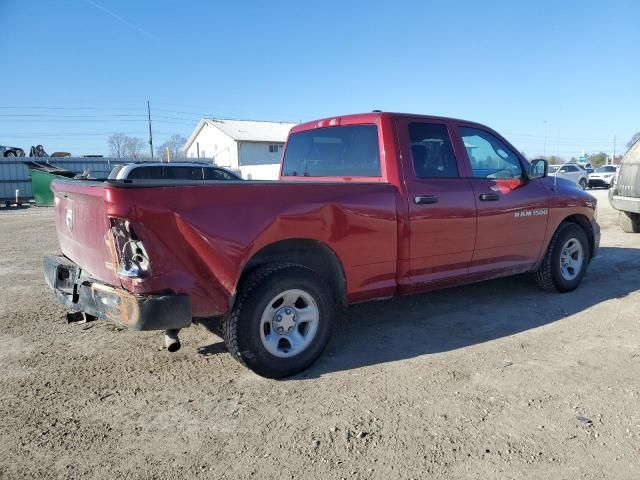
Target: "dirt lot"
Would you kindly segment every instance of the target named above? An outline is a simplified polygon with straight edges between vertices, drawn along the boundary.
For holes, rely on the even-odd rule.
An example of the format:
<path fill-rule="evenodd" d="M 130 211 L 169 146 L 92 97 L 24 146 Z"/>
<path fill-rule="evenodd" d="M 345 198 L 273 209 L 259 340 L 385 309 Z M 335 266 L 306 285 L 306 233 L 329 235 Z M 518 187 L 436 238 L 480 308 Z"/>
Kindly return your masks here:
<path fill-rule="evenodd" d="M 201 325 L 185 330 L 182 351 L 172 355 L 162 349 L 162 334 L 123 332 L 107 324 L 68 325 L 42 280 L 41 255 L 57 251 L 51 209 L 0 210 L 0 368 L 0 478 L 399 478 L 640 478 L 640 235 L 624 234 L 615 225 L 617 214 L 608 205 L 605 191 L 597 191 L 603 232 L 600 256 L 594 260 L 580 289 L 565 295 L 540 292 L 528 278 L 511 278 L 419 296 L 351 308 L 336 329 L 332 341 L 320 361 L 303 375 L 284 381 L 266 381 L 243 368 L 229 357 L 220 339 Z"/>

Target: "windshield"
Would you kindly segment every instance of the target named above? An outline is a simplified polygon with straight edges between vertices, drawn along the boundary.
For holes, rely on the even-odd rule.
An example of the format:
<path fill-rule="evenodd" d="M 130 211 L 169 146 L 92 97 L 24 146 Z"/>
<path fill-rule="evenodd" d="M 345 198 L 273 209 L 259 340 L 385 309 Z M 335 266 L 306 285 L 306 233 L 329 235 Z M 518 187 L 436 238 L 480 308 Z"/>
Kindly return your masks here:
<path fill-rule="evenodd" d="M 609 173 L 617 171 L 615 166 L 603 166 L 596 169 L 595 172 L 600 173 Z"/>
<path fill-rule="evenodd" d="M 550 174 L 554 174 L 559 170 L 559 166 L 551 165 L 549 165 L 548 168 L 548 173 Z"/>

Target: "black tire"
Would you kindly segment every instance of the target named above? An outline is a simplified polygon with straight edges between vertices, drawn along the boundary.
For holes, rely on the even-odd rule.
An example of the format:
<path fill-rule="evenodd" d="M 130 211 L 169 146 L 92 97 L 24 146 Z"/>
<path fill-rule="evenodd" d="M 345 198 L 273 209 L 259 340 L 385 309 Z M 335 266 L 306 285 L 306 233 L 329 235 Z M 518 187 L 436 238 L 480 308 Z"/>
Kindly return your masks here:
<path fill-rule="evenodd" d="M 299 265 L 279 263 L 259 268 L 250 274 L 240 285 L 233 309 L 223 320 L 224 340 L 229 351 L 235 359 L 259 375 L 269 378 L 282 378 L 296 374 L 310 366 L 321 354 L 330 338 L 335 310 L 335 301 L 331 292 L 319 275 L 309 268 Z M 310 344 L 297 355 L 281 359 L 267 351 L 261 339 L 261 318 L 270 301 L 280 293 L 291 289 L 302 290 L 312 296 L 319 310 L 319 320 L 317 330 Z"/>
<path fill-rule="evenodd" d="M 619 211 L 619 225 L 622 230 L 627 233 L 640 233 L 640 214 L 631 212 Z"/>
<path fill-rule="evenodd" d="M 14 151 L 9 151 L 5 153 L 5 157 L 12 157 L 10 158 L 16 157 L 16 155 Z"/>
<path fill-rule="evenodd" d="M 535 273 L 535 278 L 538 286 L 544 290 L 551 291 L 568 292 L 576 289 L 583 279 L 590 257 L 589 243 L 585 232 L 578 224 L 566 222 L 561 224 L 556 231 L 550 243 L 542 263 L 539 268 Z M 579 271 L 575 278 L 569 280 L 563 277 L 561 270 L 561 256 L 564 245 L 572 238 L 577 240 L 581 244 L 584 257 Z"/>
<path fill-rule="evenodd" d="M 587 181 L 583 178 L 584 179 L 580 179 L 579 183 L 580 187 L 584 190 L 586 190 L 588 185 L 587 186 Z"/>

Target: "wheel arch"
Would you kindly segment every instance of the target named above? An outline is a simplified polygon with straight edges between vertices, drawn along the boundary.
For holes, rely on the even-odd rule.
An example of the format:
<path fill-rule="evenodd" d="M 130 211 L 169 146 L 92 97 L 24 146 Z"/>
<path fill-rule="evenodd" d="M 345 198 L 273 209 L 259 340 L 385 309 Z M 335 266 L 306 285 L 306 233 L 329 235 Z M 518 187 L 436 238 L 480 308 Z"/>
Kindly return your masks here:
<path fill-rule="evenodd" d="M 561 221 L 555 231 L 564 223 L 573 223 L 578 225 L 584 230 L 588 240 L 589 244 L 589 258 L 593 257 L 595 246 L 595 238 L 592 224 L 590 220 L 586 215 L 580 214 L 575 214 L 568 216 Z"/>
<path fill-rule="evenodd" d="M 316 272 L 331 288 L 337 303 L 342 305 L 346 304 L 347 291 L 346 286 L 346 277 L 342 263 L 335 251 L 322 241 L 302 238 L 292 238 L 274 242 L 263 247 L 250 258 L 242 270 L 238 282 L 238 286 L 246 278 L 248 274 L 257 268 L 272 263 L 288 263 L 301 265 L 309 268 Z"/>

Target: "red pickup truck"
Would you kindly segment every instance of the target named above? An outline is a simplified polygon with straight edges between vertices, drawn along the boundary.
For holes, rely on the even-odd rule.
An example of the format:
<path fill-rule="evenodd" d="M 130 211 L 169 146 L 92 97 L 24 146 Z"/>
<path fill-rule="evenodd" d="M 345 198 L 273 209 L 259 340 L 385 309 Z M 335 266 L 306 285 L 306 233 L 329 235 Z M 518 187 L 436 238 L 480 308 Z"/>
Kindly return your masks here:
<path fill-rule="evenodd" d="M 225 343 L 233 356 L 258 374 L 276 379 L 304 370 L 320 355 L 329 338 L 336 308 L 354 303 L 426 291 L 531 271 L 542 288 L 566 292 L 577 288 L 598 248 L 601 231 L 595 219 L 596 200 L 570 181 L 548 178 L 545 160 L 528 161 L 500 135 L 483 125 L 462 120 L 418 115 L 376 112 L 330 118 L 298 125 L 291 130 L 282 159 L 280 181 L 161 181 L 156 180 L 54 181 L 56 228 L 63 256 L 44 257 L 45 279 L 68 310 L 114 321 L 137 330 L 167 330 L 171 350 L 178 346 L 176 332 L 202 317 L 221 317 Z"/>

